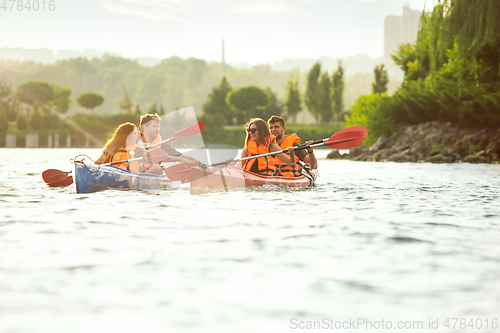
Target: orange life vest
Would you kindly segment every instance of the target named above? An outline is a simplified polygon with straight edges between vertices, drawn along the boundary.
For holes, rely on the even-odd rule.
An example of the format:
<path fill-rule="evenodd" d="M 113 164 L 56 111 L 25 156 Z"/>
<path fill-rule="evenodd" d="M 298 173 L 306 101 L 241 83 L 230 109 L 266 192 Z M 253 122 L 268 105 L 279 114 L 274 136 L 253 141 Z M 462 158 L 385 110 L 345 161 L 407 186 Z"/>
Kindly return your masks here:
<path fill-rule="evenodd" d="M 296 164 L 293 168 L 282 161 L 276 157 L 275 162 L 276 171 L 275 175 L 279 176 L 292 177 L 297 177 L 302 175 L 300 161 L 297 155 L 295 155 L 295 160 Z M 300 139 L 295 133 L 291 133 L 293 134 L 286 135 L 284 141 L 280 144 L 280 148 L 285 149 L 289 147 L 293 146 L 294 143 L 300 144 Z"/>
<path fill-rule="evenodd" d="M 115 151 L 108 157 L 104 163 L 109 163 L 118 161 L 127 160 L 135 158 L 135 149 L 139 146 L 135 145 L 130 145 L 124 148 L 121 148 Z M 139 162 L 135 161 L 130 163 L 126 162 L 120 164 L 116 164 L 112 166 L 119 167 L 124 166 L 128 170 L 134 172 L 139 172 Z"/>
<path fill-rule="evenodd" d="M 250 171 L 252 167 L 256 160 L 258 164 L 258 174 L 272 176 L 275 170 L 275 164 L 274 157 L 270 156 L 266 156 L 257 158 L 244 161 L 244 169 Z M 269 153 L 271 144 L 275 142 L 275 136 L 271 134 L 265 139 L 266 144 L 261 143 L 258 145 L 254 140 L 250 139 L 248 140 L 247 145 L 248 156 L 252 156 Z"/>

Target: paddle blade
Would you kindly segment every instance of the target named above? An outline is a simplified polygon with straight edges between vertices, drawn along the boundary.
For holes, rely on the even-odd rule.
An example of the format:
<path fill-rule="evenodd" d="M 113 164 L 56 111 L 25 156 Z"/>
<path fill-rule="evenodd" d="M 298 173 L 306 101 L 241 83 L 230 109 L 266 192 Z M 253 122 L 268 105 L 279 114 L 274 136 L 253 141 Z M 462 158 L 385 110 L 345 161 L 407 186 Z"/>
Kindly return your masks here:
<path fill-rule="evenodd" d="M 364 126 L 360 125 L 356 125 L 356 126 L 349 127 L 341 130 L 335 133 L 334 135 L 345 133 L 356 132 L 362 131 L 362 138 L 364 138 L 368 136 L 368 132 L 366 128 Z"/>
<path fill-rule="evenodd" d="M 161 149 L 154 149 L 146 152 L 146 153 L 143 157 L 144 162 L 149 163 L 153 163 L 170 162 L 171 160 L 170 156 L 163 150 Z"/>
<path fill-rule="evenodd" d="M 361 129 L 357 131 L 346 131 L 344 132 L 340 131 L 336 133 L 325 142 L 325 145 L 331 148 L 338 149 L 347 149 L 352 148 L 358 146 L 362 143 L 364 137 L 364 133 Z"/>
<path fill-rule="evenodd" d="M 51 187 L 66 187 L 72 184 L 73 182 L 73 178 L 71 176 L 67 176 L 63 181 L 52 183 L 47 184 Z"/>
<path fill-rule="evenodd" d="M 177 164 L 165 169 L 166 174 L 169 179 L 173 181 L 180 181 L 183 183 L 189 182 L 191 179 L 191 168 L 198 165 L 199 164 L 189 164 L 185 165 L 181 164 Z"/>
<path fill-rule="evenodd" d="M 67 177 L 69 172 L 65 172 L 60 170 L 54 169 L 49 169 L 42 172 L 42 177 L 45 182 L 50 185 L 54 183 L 57 183 L 65 181 Z"/>
<path fill-rule="evenodd" d="M 189 137 L 199 133 L 205 129 L 205 125 L 202 121 L 198 121 L 198 122 L 192 125 L 185 129 L 178 132 L 173 135 L 172 140 L 182 137 Z"/>

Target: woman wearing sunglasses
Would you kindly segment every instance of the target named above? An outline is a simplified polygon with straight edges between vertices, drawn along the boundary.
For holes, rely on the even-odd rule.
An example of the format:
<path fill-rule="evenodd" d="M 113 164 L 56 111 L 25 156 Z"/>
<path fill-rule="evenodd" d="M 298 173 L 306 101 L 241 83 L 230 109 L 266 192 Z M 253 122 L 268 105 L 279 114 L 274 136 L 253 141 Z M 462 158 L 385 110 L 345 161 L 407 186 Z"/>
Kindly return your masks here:
<path fill-rule="evenodd" d="M 241 158 L 263 154 L 282 150 L 276 143 L 275 137 L 270 132 L 267 123 L 263 120 L 259 118 L 252 118 L 245 126 L 247 134 L 244 148 L 241 155 Z M 244 169 L 258 174 L 272 176 L 275 170 L 275 166 L 274 157 L 271 155 L 254 159 L 244 160 L 242 166 Z M 294 147 L 288 147 L 288 151 L 290 158 L 286 153 L 281 153 L 276 155 L 279 159 L 288 165 L 293 167 L 295 163 Z"/>

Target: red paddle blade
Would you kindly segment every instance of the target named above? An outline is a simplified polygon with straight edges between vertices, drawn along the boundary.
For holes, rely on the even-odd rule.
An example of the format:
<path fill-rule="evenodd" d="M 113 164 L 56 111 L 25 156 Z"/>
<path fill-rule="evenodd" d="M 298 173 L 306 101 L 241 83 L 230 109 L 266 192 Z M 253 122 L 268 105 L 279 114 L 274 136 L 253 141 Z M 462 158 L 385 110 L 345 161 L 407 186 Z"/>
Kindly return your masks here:
<path fill-rule="evenodd" d="M 69 172 L 65 172 L 60 170 L 54 169 L 49 169 L 42 172 L 42 177 L 45 182 L 50 185 L 53 183 L 57 183 L 60 182 L 65 181 L 67 177 Z"/>
<path fill-rule="evenodd" d="M 340 131 L 336 133 L 325 142 L 325 145 L 331 148 L 340 149 L 345 149 L 352 148 L 358 146 L 362 143 L 364 136 L 362 129 L 357 131 L 346 131 L 344 132 Z"/>
<path fill-rule="evenodd" d="M 72 184 L 73 182 L 73 178 L 70 176 L 67 177 L 67 178 L 62 181 L 53 183 L 51 183 L 47 184 L 51 187 L 66 187 Z"/>
<path fill-rule="evenodd" d="M 185 165 L 181 164 L 177 164 L 165 169 L 166 174 L 169 179 L 173 181 L 181 181 L 182 183 L 189 182 L 191 179 L 191 168 L 198 165 L 199 164 L 189 164 Z"/>
<path fill-rule="evenodd" d="M 366 138 L 364 137 L 368 136 L 368 132 L 366 128 L 364 126 L 360 125 L 356 125 L 356 126 L 349 127 L 341 130 L 335 133 L 334 135 L 342 133 L 356 132 L 361 131 L 362 133 L 362 138 Z"/>
<path fill-rule="evenodd" d="M 145 163 L 156 163 L 167 162 L 172 161 L 170 157 L 164 150 L 160 149 L 152 149 L 154 150 L 149 150 L 144 156 L 143 158 Z"/>
<path fill-rule="evenodd" d="M 187 128 L 176 133 L 174 135 L 171 139 L 176 139 L 182 137 L 189 137 L 199 133 L 205 129 L 205 125 L 202 121 L 198 121 L 198 122 L 192 125 Z"/>

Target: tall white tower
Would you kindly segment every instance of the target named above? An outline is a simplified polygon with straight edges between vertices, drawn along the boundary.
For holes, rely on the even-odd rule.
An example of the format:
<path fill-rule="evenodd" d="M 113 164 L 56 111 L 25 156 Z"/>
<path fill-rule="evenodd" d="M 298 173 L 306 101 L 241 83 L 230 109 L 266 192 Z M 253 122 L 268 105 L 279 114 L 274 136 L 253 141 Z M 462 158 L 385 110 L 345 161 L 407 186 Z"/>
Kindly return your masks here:
<path fill-rule="evenodd" d="M 222 41 L 222 58 L 221 63 L 224 64 L 225 64 L 225 49 L 224 38 Z"/>

